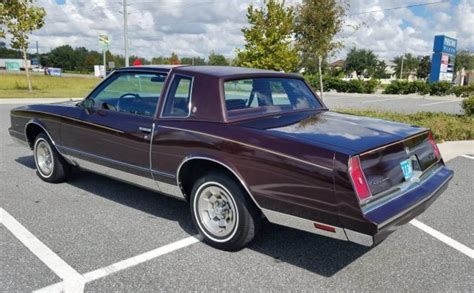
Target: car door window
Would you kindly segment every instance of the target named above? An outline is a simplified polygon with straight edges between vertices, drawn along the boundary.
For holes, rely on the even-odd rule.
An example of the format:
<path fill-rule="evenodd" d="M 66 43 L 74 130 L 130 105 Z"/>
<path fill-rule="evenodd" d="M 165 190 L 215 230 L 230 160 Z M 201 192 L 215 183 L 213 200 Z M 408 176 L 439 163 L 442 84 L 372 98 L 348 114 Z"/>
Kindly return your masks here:
<path fill-rule="evenodd" d="M 153 116 L 166 78 L 166 74 L 156 73 L 133 73 L 119 73 L 111 77 L 109 81 L 92 96 L 95 102 L 95 108 L 147 116 Z"/>
<path fill-rule="evenodd" d="M 192 89 L 192 78 L 178 75 L 175 75 L 168 94 L 165 106 L 163 112 L 163 117 L 188 117 L 190 113 L 191 87 Z"/>

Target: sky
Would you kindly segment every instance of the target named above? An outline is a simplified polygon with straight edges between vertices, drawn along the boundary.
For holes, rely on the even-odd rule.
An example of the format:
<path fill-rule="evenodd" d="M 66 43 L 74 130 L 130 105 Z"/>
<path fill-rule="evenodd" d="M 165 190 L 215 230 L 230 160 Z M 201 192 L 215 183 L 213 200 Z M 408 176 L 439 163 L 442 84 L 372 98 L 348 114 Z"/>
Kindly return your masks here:
<path fill-rule="evenodd" d="M 169 56 L 173 51 L 181 57 L 199 56 L 207 57 L 212 50 L 229 58 L 235 57 L 235 48 L 243 48 L 244 42 L 241 28 L 247 26 L 246 12 L 248 5 L 262 6 L 264 0 L 128 0 L 128 22 L 130 55 L 136 55 L 148 58 L 161 55 Z M 442 0 L 354 0 L 349 2 L 350 6 L 342 32 L 336 37 L 344 42 L 345 48 L 331 57 L 332 60 L 343 58 L 351 47 L 370 49 L 381 59 L 388 60 L 404 53 L 411 53 L 415 55 L 431 55 L 433 39 L 436 34 L 446 34 L 458 39 L 458 49 L 474 50 L 474 0 L 453 0 L 434 4 L 401 9 L 392 9 L 398 7 L 437 2 Z M 111 39 L 110 49 L 115 54 L 124 54 L 122 0 L 38 0 L 37 4 L 45 8 L 47 13 L 45 26 L 31 35 L 31 51 L 35 52 L 35 42 L 38 41 L 40 52 L 46 52 L 55 47 L 68 44 L 74 47 L 84 46 L 89 49 L 99 50 L 98 35 L 107 34 Z M 286 0 L 285 5 L 297 5 L 301 0 Z"/>

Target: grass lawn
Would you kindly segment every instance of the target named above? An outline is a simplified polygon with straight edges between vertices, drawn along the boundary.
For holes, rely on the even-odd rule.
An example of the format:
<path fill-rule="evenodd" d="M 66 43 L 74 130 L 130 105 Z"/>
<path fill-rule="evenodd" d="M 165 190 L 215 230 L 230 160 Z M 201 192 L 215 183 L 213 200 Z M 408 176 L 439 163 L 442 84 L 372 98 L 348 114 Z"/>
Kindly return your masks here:
<path fill-rule="evenodd" d="M 0 99 L 3 98 L 75 98 L 84 97 L 102 80 L 98 78 L 74 77 L 59 77 L 39 75 L 31 75 L 33 90 L 32 94 L 28 92 L 27 82 L 25 74 L 9 74 L 1 71 L 0 76 Z"/>
<path fill-rule="evenodd" d="M 431 129 L 437 142 L 460 140 L 470 140 L 474 139 L 474 116 L 458 115 L 441 113 L 425 112 L 421 112 L 413 114 L 403 114 L 392 112 L 375 111 L 369 110 L 342 109 L 338 109 L 335 111 L 342 113 L 351 114 L 359 116 L 364 116 L 388 120 L 396 121 L 408 124 L 415 125 Z"/>

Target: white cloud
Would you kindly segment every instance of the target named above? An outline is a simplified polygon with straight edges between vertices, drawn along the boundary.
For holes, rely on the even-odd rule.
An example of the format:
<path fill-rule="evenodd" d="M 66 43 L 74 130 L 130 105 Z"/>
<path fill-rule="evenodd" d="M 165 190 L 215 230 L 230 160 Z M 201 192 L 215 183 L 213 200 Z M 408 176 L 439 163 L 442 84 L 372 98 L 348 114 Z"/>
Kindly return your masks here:
<path fill-rule="evenodd" d="M 242 47 L 244 43 L 241 28 L 247 25 L 246 16 L 248 3 L 262 5 L 262 0 L 129 0 L 129 24 L 130 54 L 143 56 L 148 58 L 161 55 L 169 55 L 174 51 L 180 56 L 207 56 L 211 50 L 229 57 L 234 56 L 235 48 Z M 390 59 L 405 52 L 417 55 L 430 55 L 434 35 L 454 32 L 459 40 L 458 44 L 460 48 L 474 50 L 474 2 L 470 0 L 460 0 L 458 4 L 449 2 L 422 7 L 424 14 L 416 13 L 411 9 L 379 10 L 421 3 L 419 0 L 352 0 L 349 12 L 343 31 L 337 36 L 346 44 L 346 49 L 339 51 L 335 57 L 344 57 L 348 49 L 353 46 L 371 49 L 381 58 Z M 97 35 L 104 33 L 110 34 L 112 40 L 111 49 L 114 54 L 123 54 L 123 22 L 122 7 L 119 0 L 67 0 L 66 5 L 57 5 L 55 0 L 38 0 L 39 5 L 44 6 L 48 14 L 45 27 L 34 33 L 31 39 L 32 43 L 38 40 L 42 52 L 60 45 L 68 44 L 74 47 L 84 46 L 90 49 L 99 50 Z M 287 0 L 286 5 L 294 5 L 301 0 Z M 351 26 L 362 26 L 355 32 Z M 360 12 L 377 11 L 361 15 Z"/>

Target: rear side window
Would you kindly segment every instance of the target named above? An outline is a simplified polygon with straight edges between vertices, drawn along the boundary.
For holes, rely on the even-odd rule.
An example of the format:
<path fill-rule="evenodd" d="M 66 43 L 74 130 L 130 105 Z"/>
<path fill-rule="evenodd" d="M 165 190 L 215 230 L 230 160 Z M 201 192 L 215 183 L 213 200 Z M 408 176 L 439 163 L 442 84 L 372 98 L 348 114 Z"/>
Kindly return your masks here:
<path fill-rule="evenodd" d="M 178 75 L 174 76 L 166 101 L 162 116 L 167 117 L 188 117 L 190 113 L 191 88 L 192 86 L 192 78 Z"/>
<path fill-rule="evenodd" d="M 321 105 L 312 92 L 302 80 L 285 78 L 257 78 L 253 79 L 247 79 L 227 81 L 224 83 L 225 101 L 228 117 L 232 117 L 249 114 L 279 112 L 286 112 L 294 110 L 319 109 Z"/>

